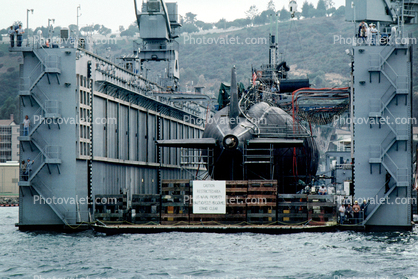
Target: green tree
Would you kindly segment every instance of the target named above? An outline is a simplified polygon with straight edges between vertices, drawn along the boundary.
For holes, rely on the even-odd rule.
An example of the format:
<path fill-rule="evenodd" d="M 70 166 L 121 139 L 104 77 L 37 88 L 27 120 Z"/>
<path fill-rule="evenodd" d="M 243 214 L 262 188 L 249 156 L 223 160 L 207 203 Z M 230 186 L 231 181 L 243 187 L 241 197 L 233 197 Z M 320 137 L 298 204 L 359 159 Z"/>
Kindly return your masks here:
<path fill-rule="evenodd" d="M 195 24 L 188 23 L 184 24 L 181 28 L 182 33 L 183 32 L 190 33 L 199 32 L 199 29 Z"/>
<path fill-rule="evenodd" d="M 244 19 L 237 19 L 232 22 L 231 23 L 232 26 L 239 27 L 245 27 L 250 24 L 251 24 L 251 20 L 247 18 L 242 18 Z"/>
<path fill-rule="evenodd" d="M 331 16 L 334 15 L 335 11 L 336 13 L 336 8 L 334 7 L 330 7 L 332 8 L 327 9 L 326 14 L 327 12 L 327 16 Z"/>
<path fill-rule="evenodd" d="M 311 4 L 306 1 L 303 3 L 302 10 L 302 16 L 305 18 L 311 18 L 313 17 L 315 13 L 315 9 L 313 5 L 314 4 Z"/>
<path fill-rule="evenodd" d="M 123 31 L 121 31 L 120 36 L 124 36 L 131 37 L 136 36 L 134 35 L 138 32 L 137 23 L 135 22 L 133 23 L 128 27 L 129 28 Z"/>
<path fill-rule="evenodd" d="M 319 0 L 317 6 L 315 16 L 318 17 L 325 17 L 326 15 L 326 4 L 324 0 Z"/>
<path fill-rule="evenodd" d="M 42 34 L 42 37 L 46 38 L 48 35 L 48 29 L 49 28 L 45 27 L 41 26 L 43 27 L 37 27 L 34 32 L 34 34 L 38 36 L 39 32 L 43 33 Z"/>
<path fill-rule="evenodd" d="M 330 8 L 334 7 L 335 4 L 333 0 L 323 0 L 325 1 L 326 9 L 330 9 Z"/>
<path fill-rule="evenodd" d="M 267 10 L 270 10 L 275 12 L 276 10 L 275 9 L 275 5 L 273 1 L 274 0 L 270 0 L 268 3 L 267 8 Z"/>
<path fill-rule="evenodd" d="M 89 26 L 85 26 L 81 28 L 80 29 L 81 32 L 92 32 L 93 30 L 93 26 L 91 25 L 87 25 Z"/>
<path fill-rule="evenodd" d="M 252 21 L 254 21 L 255 17 L 259 14 L 258 9 L 255 5 L 252 5 L 249 9 L 249 10 L 245 12 L 245 13 L 247 17 L 248 18 Z"/>
<path fill-rule="evenodd" d="M 73 24 L 70 24 L 69 27 L 70 33 L 72 37 L 73 34 L 77 34 L 78 28 L 77 30 L 77 25 Z"/>
<path fill-rule="evenodd" d="M 203 74 L 201 74 L 198 78 L 198 85 L 202 85 L 206 84 L 206 80 Z"/>
<path fill-rule="evenodd" d="M 227 23 L 226 19 L 223 18 L 219 20 L 215 25 L 216 28 L 221 29 L 226 29 L 227 27 L 226 28 Z"/>
<path fill-rule="evenodd" d="M 109 28 L 107 28 L 103 25 L 101 25 L 100 30 L 99 28 L 98 33 L 103 35 L 107 35 L 111 33 L 111 29 Z"/>
<path fill-rule="evenodd" d="M 336 11 L 334 14 L 334 16 L 340 17 L 345 16 L 345 6 L 340 6 Z"/>
<path fill-rule="evenodd" d="M 4 103 L 0 108 L 0 115 L 1 119 L 9 119 L 9 118 L 11 114 L 18 115 L 18 108 L 17 110 L 18 104 L 18 97 L 16 96 L 9 96 Z"/>
<path fill-rule="evenodd" d="M 198 75 L 197 75 L 195 70 L 193 69 L 187 68 L 184 70 L 184 74 L 182 75 L 182 79 L 187 82 L 193 82 L 194 85 L 196 85 L 199 79 Z"/>
<path fill-rule="evenodd" d="M 15 67 L 10 67 L 9 69 L 13 68 L 13 71 L 7 71 L 4 73 L 0 74 L 0 88 L 2 89 L 0 93 L 0 119 L 9 119 L 10 114 L 14 114 L 16 119 L 19 116 L 18 111 L 18 87 L 15 86 L 16 82 L 16 76 L 18 73 L 14 71 Z M 12 65 L 15 66 L 15 64 Z"/>
<path fill-rule="evenodd" d="M 290 20 L 291 16 L 290 12 L 286 10 L 284 6 L 283 6 L 282 10 L 280 12 L 279 20 L 281 21 L 285 21 Z"/>
<path fill-rule="evenodd" d="M 185 19 L 185 23 L 192 24 L 194 24 L 196 22 L 196 18 L 197 14 L 194 14 L 190 12 L 188 12 L 187 14 L 186 12 Z"/>
<path fill-rule="evenodd" d="M 215 24 L 210 23 L 206 23 L 202 21 L 196 21 L 195 25 L 199 28 L 201 28 L 203 30 L 208 30 L 213 29 L 214 25 Z"/>
<path fill-rule="evenodd" d="M 253 21 L 254 23 L 255 24 L 264 24 L 268 22 L 268 16 L 275 12 L 271 10 L 267 10 L 265 11 L 264 11 L 260 14 L 255 17 Z"/>

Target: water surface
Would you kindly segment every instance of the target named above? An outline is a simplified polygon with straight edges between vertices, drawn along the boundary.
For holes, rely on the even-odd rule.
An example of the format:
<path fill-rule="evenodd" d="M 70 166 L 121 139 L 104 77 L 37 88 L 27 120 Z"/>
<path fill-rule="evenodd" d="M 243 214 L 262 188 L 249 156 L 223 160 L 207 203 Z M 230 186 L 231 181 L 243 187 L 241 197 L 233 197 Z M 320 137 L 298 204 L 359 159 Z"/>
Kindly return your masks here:
<path fill-rule="evenodd" d="M 375 233 L 340 232 L 336 233 L 304 233 L 288 235 L 268 235 L 248 233 L 232 234 L 186 233 L 167 233 L 144 235 L 129 235 L 107 236 L 89 231 L 71 234 L 31 232 L 19 232 L 15 226 L 18 216 L 18 208 L 0 208 L 0 278 L 81 278 L 163 278 L 199 279 L 206 278 L 334 278 L 342 279 L 347 278 L 418 278 L 418 232 L 416 228 L 411 232 Z"/>

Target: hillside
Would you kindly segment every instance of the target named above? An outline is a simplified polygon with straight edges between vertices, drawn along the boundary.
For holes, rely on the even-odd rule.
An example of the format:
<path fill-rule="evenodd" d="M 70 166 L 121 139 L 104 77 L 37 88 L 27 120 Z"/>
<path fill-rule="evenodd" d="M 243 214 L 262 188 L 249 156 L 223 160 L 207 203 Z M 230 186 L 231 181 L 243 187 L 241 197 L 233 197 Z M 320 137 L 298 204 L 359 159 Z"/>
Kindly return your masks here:
<path fill-rule="evenodd" d="M 207 87 L 209 91 L 216 90 L 220 81 L 229 81 L 230 69 L 234 64 L 237 68 L 238 79 L 248 85 L 252 67 L 256 68 L 263 64 L 268 63 L 268 41 L 270 30 L 270 25 L 248 27 L 240 30 L 216 34 L 184 34 L 180 39 L 180 64 L 182 76 L 182 84 L 193 82 Z M 331 17 L 325 17 L 279 23 L 279 51 L 292 70 L 291 77 L 309 76 L 316 86 L 326 86 L 347 84 L 350 69 L 348 65 L 350 60 L 344 51 L 349 45 L 333 45 L 333 35 L 350 36 L 351 25 L 341 18 Z M 254 39 L 264 38 L 265 44 L 205 44 L 192 44 L 190 37 L 194 38 L 197 43 L 199 38 L 205 37 L 207 41 L 223 38 L 238 38 L 241 43 L 247 38 Z M 206 81 L 206 84 L 201 84 L 201 81 Z"/>
<path fill-rule="evenodd" d="M 195 85 L 204 86 L 207 94 L 216 94 L 221 82 L 230 82 L 230 68 L 235 65 L 237 69 L 238 79 L 247 86 L 250 82 L 252 68 L 258 69 L 260 65 L 268 63 L 268 42 L 270 29 L 276 30 L 268 25 L 262 25 L 232 29 L 215 29 L 197 33 L 183 33 L 178 39 L 180 47 L 180 74 L 182 90 L 191 89 Z M 278 40 L 281 57 L 291 66 L 290 78 L 309 77 L 314 87 L 347 86 L 350 72 L 350 58 L 344 52 L 351 45 L 334 43 L 334 36 L 348 38 L 353 36 L 353 23 L 346 22 L 344 17 L 332 16 L 280 22 L 278 26 L 279 34 Z M 8 118 L 10 113 L 17 108 L 18 63 L 20 58 L 17 54 L 8 52 L 7 45 L 0 45 L 0 118 Z M 100 55 L 107 56 L 110 52 L 112 59 L 121 55 L 131 53 L 133 37 L 124 37 L 115 44 L 97 44 L 95 52 Z M 147 74 L 148 79 L 155 80 L 164 72 L 165 63 L 155 63 Z M 414 69 L 418 69 L 418 44 L 414 44 Z M 413 37 L 418 38 L 418 28 L 414 26 L 406 26 L 407 32 L 413 33 Z M 418 71 L 414 71 L 414 91 L 418 95 Z M 245 39 L 253 40 L 256 44 L 245 44 Z M 418 104 L 418 98 L 414 98 L 414 103 Z M 145 67 L 150 68 L 150 64 Z"/>
<path fill-rule="evenodd" d="M 19 63 L 22 59 L 19 54 L 13 53 L 8 52 L 8 45 L 0 44 L 0 119 L 9 119 L 11 113 L 15 115 L 15 119 L 19 120 L 18 109 L 18 100 L 17 93 L 18 95 L 19 75 Z"/>

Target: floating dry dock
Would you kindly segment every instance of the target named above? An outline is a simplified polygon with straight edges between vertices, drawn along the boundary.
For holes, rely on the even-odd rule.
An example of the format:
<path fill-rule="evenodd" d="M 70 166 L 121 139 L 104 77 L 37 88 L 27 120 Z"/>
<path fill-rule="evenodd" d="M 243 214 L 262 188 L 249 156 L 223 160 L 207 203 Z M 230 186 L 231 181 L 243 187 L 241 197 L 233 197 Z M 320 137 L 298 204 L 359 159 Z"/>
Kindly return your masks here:
<path fill-rule="evenodd" d="M 194 232 L 217 233 L 252 233 L 275 234 L 284 234 L 310 232 L 334 232 L 343 230 L 364 231 L 366 227 L 362 226 L 350 226 L 330 225 L 306 226 L 300 225 L 296 226 L 288 225 L 290 226 L 274 225 L 242 225 L 244 226 L 236 225 L 177 225 L 179 226 L 166 225 L 111 225 L 97 224 L 93 226 L 94 231 L 107 234 L 105 235 L 126 234 L 130 234 L 134 233 L 143 234 L 173 232 L 186 232 L 190 233 Z"/>

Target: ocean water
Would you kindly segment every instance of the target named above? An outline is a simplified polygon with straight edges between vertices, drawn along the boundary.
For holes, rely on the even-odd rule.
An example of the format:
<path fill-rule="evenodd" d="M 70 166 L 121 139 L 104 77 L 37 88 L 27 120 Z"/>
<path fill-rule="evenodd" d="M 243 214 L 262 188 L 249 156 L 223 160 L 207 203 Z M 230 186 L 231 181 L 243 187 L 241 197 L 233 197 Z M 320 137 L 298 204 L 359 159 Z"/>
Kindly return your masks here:
<path fill-rule="evenodd" d="M 73 234 L 30 232 L 19 232 L 15 226 L 18 216 L 18 208 L 0 208 L 0 278 L 91 278 L 179 278 L 183 279 L 234 278 L 357 278 L 418 278 L 418 229 L 409 232 L 375 233 L 341 232 L 335 233 L 306 233 L 287 235 L 268 235 L 248 233 L 233 234 L 185 233 L 168 233 L 144 235 L 127 235 L 107 236 L 89 231 Z"/>

